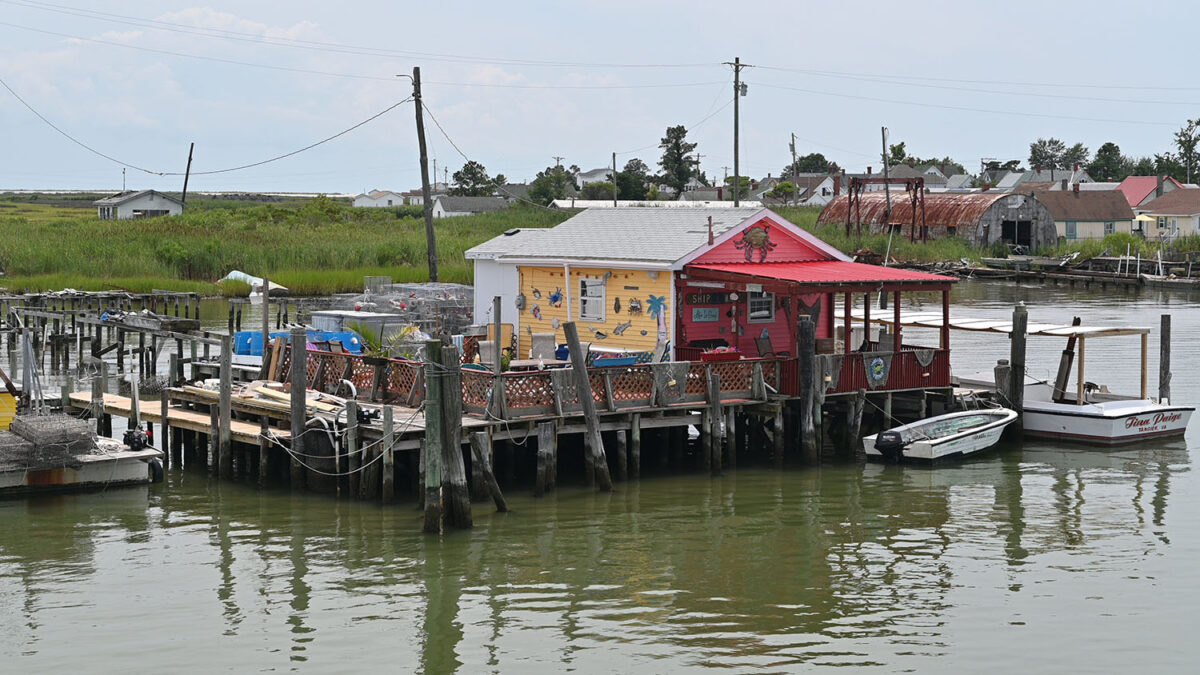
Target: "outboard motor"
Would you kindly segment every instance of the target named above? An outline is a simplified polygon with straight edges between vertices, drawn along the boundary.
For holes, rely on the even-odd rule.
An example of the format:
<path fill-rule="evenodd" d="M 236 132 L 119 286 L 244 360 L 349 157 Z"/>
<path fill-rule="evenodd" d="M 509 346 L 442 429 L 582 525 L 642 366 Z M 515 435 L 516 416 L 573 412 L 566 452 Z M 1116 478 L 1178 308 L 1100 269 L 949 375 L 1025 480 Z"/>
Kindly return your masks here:
<path fill-rule="evenodd" d="M 883 431 L 878 434 L 874 445 L 875 449 L 881 454 L 885 462 L 898 463 L 902 460 L 904 447 L 908 444 L 903 439 L 900 433 L 895 431 Z"/>
<path fill-rule="evenodd" d="M 125 431 L 123 438 L 123 443 L 134 451 L 143 449 L 150 446 L 150 440 L 145 431 L 139 428 L 132 428 Z"/>

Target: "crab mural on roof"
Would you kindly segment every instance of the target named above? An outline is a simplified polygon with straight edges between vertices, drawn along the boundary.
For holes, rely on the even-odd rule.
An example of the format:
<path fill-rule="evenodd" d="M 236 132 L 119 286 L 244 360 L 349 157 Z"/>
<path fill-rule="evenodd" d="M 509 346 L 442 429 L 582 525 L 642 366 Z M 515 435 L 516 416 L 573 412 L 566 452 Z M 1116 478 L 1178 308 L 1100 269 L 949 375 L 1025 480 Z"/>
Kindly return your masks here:
<path fill-rule="evenodd" d="M 764 262 L 769 252 L 775 248 L 776 244 L 771 241 L 769 235 L 770 224 L 762 223 L 753 226 L 744 231 L 740 239 L 734 241 L 734 246 L 739 250 L 745 250 L 745 262 L 755 262 L 752 258 L 754 251 L 758 251 L 758 262 Z"/>

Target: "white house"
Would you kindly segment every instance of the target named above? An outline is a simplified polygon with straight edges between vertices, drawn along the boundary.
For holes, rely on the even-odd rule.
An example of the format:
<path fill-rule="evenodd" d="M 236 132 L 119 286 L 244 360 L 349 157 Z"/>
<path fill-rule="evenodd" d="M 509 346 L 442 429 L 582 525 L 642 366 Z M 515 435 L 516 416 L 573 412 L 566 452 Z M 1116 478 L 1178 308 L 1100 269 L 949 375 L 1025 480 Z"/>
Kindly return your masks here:
<path fill-rule="evenodd" d="M 1162 238 L 1173 239 L 1179 236 L 1200 234 L 1200 189 L 1180 188 L 1167 193 L 1135 209 L 1139 214 L 1154 218 L 1143 231 L 1148 238 Z"/>
<path fill-rule="evenodd" d="M 353 207 L 388 207 L 404 205 L 406 203 L 403 195 L 392 191 L 384 190 L 373 190 L 373 191 L 355 196 L 353 203 Z"/>
<path fill-rule="evenodd" d="M 97 207 L 99 218 L 103 220 L 112 219 L 135 219 L 182 214 L 184 202 L 152 190 L 128 191 L 92 202 Z"/>
<path fill-rule="evenodd" d="M 433 217 L 437 218 L 470 215 L 507 209 L 509 204 L 503 197 L 487 196 L 472 197 L 441 195 L 434 198 L 433 211 Z"/>

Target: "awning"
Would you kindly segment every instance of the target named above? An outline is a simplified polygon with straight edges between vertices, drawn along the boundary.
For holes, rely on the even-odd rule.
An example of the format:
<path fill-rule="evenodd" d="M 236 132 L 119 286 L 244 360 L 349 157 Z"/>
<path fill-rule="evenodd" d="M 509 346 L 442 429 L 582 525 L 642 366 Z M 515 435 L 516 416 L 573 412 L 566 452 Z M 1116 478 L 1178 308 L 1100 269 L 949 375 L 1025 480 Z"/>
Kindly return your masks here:
<path fill-rule="evenodd" d="M 1026 334 L 1056 337 L 1084 337 L 1082 338 L 1149 334 L 1152 329 L 1145 327 L 1078 326 L 1057 324 L 1033 323 L 1029 322 L 1026 330 Z M 950 320 L 949 325 L 950 329 L 1008 334 L 1012 332 L 1012 320 L 1005 320 L 957 317 Z M 943 318 L 941 312 L 902 311 L 900 317 L 900 326 L 939 329 L 943 326 Z M 893 314 L 891 310 L 882 310 L 877 313 L 872 313 L 872 323 L 893 325 Z M 862 309 L 855 309 L 851 311 L 851 320 L 861 322 L 864 316 Z M 838 322 L 844 319 L 840 312 L 837 316 Z"/>
<path fill-rule="evenodd" d="M 705 271 L 726 275 L 735 275 L 757 281 L 774 281 L 810 285 L 865 285 L 890 283 L 921 284 L 942 286 L 956 282 L 957 278 L 904 269 L 835 260 L 824 261 L 759 263 L 715 263 L 687 265 L 683 271 L 702 277 Z"/>

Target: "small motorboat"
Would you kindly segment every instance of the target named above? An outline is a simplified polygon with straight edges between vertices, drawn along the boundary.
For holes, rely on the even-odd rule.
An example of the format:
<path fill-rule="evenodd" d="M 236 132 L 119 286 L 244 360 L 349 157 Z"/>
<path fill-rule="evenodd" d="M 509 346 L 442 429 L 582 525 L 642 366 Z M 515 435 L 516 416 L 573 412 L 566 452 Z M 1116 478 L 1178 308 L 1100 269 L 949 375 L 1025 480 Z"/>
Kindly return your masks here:
<path fill-rule="evenodd" d="M 997 443 L 1005 427 L 1017 419 L 1017 412 L 1006 408 L 996 408 L 951 413 L 929 418 L 864 437 L 863 442 L 868 459 L 879 459 L 890 462 L 911 461 L 933 461 L 973 454 L 991 447 Z"/>

